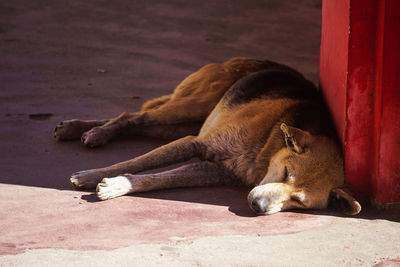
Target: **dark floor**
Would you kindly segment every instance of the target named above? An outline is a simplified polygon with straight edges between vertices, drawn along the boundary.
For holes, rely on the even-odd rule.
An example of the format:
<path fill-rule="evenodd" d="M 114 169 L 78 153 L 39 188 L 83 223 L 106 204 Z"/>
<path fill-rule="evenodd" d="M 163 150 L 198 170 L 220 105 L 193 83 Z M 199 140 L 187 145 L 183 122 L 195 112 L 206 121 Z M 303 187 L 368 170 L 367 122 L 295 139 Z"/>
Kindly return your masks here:
<path fill-rule="evenodd" d="M 0 91 L 0 121 L 2 129 L 0 133 L 0 148 L 6 156 L 0 159 L 1 182 L 44 187 L 69 188 L 68 177 L 73 171 L 101 166 L 136 156 L 164 142 L 140 138 L 127 142 L 116 142 L 103 149 L 87 150 L 78 143 L 55 143 L 52 139 L 53 128 L 59 121 L 72 118 L 92 119 L 113 117 L 124 111 L 137 111 L 144 101 L 170 92 L 181 80 L 204 64 L 222 61 L 234 56 L 243 56 L 276 60 L 296 67 L 312 80 L 317 81 L 320 27 L 320 1 L 305 0 L 294 3 L 287 1 L 191 1 L 118 1 L 20 1 L 0 3 Z"/>

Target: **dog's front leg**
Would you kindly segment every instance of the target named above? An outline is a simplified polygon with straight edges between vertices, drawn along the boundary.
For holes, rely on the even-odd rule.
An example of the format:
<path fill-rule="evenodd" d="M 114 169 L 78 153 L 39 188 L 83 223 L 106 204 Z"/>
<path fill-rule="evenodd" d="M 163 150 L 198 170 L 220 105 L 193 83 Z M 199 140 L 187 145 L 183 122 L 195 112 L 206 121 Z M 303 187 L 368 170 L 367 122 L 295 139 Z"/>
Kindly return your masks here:
<path fill-rule="evenodd" d="M 82 188 L 95 188 L 96 186 L 103 178 L 116 176 L 125 173 L 130 173 L 132 174 L 147 170 L 170 165 L 176 163 L 185 161 L 197 156 L 201 153 L 200 149 L 202 146 L 196 141 L 196 137 L 192 136 L 185 137 L 160 147 L 134 159 L 119 163 L 108 167 L 78 172 L 73 174 L 70 180 L 75 187 Z"/>
<path fill-rule="evenodd" d="M 162 189 L 182 187 L 190 187 L 209 186 L 230 184 L 232 180 L 228 174 L 216 164 L 211 162 L 205 161 L 207 162 L 192 163 L 172 170 L 154 174 L 135 175 L 129 174 L 125 174 L 110 178 L 104 178 L 97 186 L 97 195 L 102 201 L 124 195 L 129 193 L 140 192 Z"/>

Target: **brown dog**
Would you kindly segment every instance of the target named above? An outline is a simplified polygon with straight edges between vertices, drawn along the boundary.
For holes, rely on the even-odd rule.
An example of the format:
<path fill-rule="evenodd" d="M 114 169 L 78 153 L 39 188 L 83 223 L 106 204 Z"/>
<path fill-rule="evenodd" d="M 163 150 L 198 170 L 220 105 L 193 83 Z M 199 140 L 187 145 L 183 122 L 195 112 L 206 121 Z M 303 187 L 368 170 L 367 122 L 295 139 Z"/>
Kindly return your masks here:
<path fill-rule="evenodd" d="M 57 140 L 80 139 L 89 147 L 102 146 L 118 133 L 126 133 L 179 139 L 139 157 L 104 168 L 83 171 L 72 174 L 71 183 L 78 188 L 97 188 L 98 197 L 104 200 L 131 193 L 167 188 L 231 184 L 238 181 L 254 188 L 248 195 L 249 206 L 258 214 L 270 214 L 291 208 L 314 209 L 327 208 L 329 198 L 342 199 L 347 205 L 349 214 L 358 214 L 362 208 L 356 200 L 340 188 L 344 183 L 343 160 L 339 143 L 320 94 L 313 84 L 296 71 L 286 66 L 272 62 L 243 58 L 233 58 L 223 63 L 206 65 L 185 79 L 172 94 L 147 102 L 139 113 L 124 113 L 113 120 L 89 121 L 73 120 L 60 123 L 55 130 Z M 195 157 L 202 159 L 201 163 L 192 163 L 176 169 L 155 174 L 135 174 L 142 171 L 189 160 Z"/>

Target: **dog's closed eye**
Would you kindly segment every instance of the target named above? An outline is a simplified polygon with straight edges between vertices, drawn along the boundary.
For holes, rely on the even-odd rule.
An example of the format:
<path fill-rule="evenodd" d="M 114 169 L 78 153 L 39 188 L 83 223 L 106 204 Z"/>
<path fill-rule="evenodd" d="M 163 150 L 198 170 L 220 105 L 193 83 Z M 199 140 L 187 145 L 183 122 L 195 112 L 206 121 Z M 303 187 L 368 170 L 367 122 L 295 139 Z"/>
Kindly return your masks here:
<path fill-rule="evenodd" d="M 298 196 L 291 196 L 290 201 L 291 201 L 296 204 L 301 206 L 305 206 L 301 200 Z"/>
<path fill-rule="evenodd" d="M 285 165 L 283 173 L 283 178 L 282 182 L 285 183 L 288 181 L 289 176 L 287 167 Z"/>
<path fill-rule="evenodd" d="M 282 183 L 293 182 L 294 182 L 295 177 L 291 171 L 290 172 L 287 166 L 285 166 L 283 172 L 283 176 Z"/>

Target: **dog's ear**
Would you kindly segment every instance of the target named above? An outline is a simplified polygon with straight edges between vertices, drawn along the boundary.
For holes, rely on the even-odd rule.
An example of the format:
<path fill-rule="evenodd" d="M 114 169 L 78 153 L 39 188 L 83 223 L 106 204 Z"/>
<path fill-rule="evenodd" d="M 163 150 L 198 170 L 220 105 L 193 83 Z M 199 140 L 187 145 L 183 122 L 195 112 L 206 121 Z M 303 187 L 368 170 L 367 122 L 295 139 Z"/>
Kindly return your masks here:
<path fill-rule="evenodd" d="M 286 145 L 293 151 L 299 153 L 303 153 L 304 151 L 305 146 L 306 142 L 306 139 L 310 137 L 310 134 L 297 128 L 288 126 L 284 123 L 280 124 L 280 128 L 284 134 L 285 138 Z"/>
<path fill-rule="evenodd" d="M 340 188 L 335 188 L 331 190 L 329 200 L 329 205 L 344 211 L 344 213 L 348 214 L 349 215 L 355 215 L 361 212 L 361 206 L 359 202 L 354 199 L 351 195 L 342 189 Z"/>

